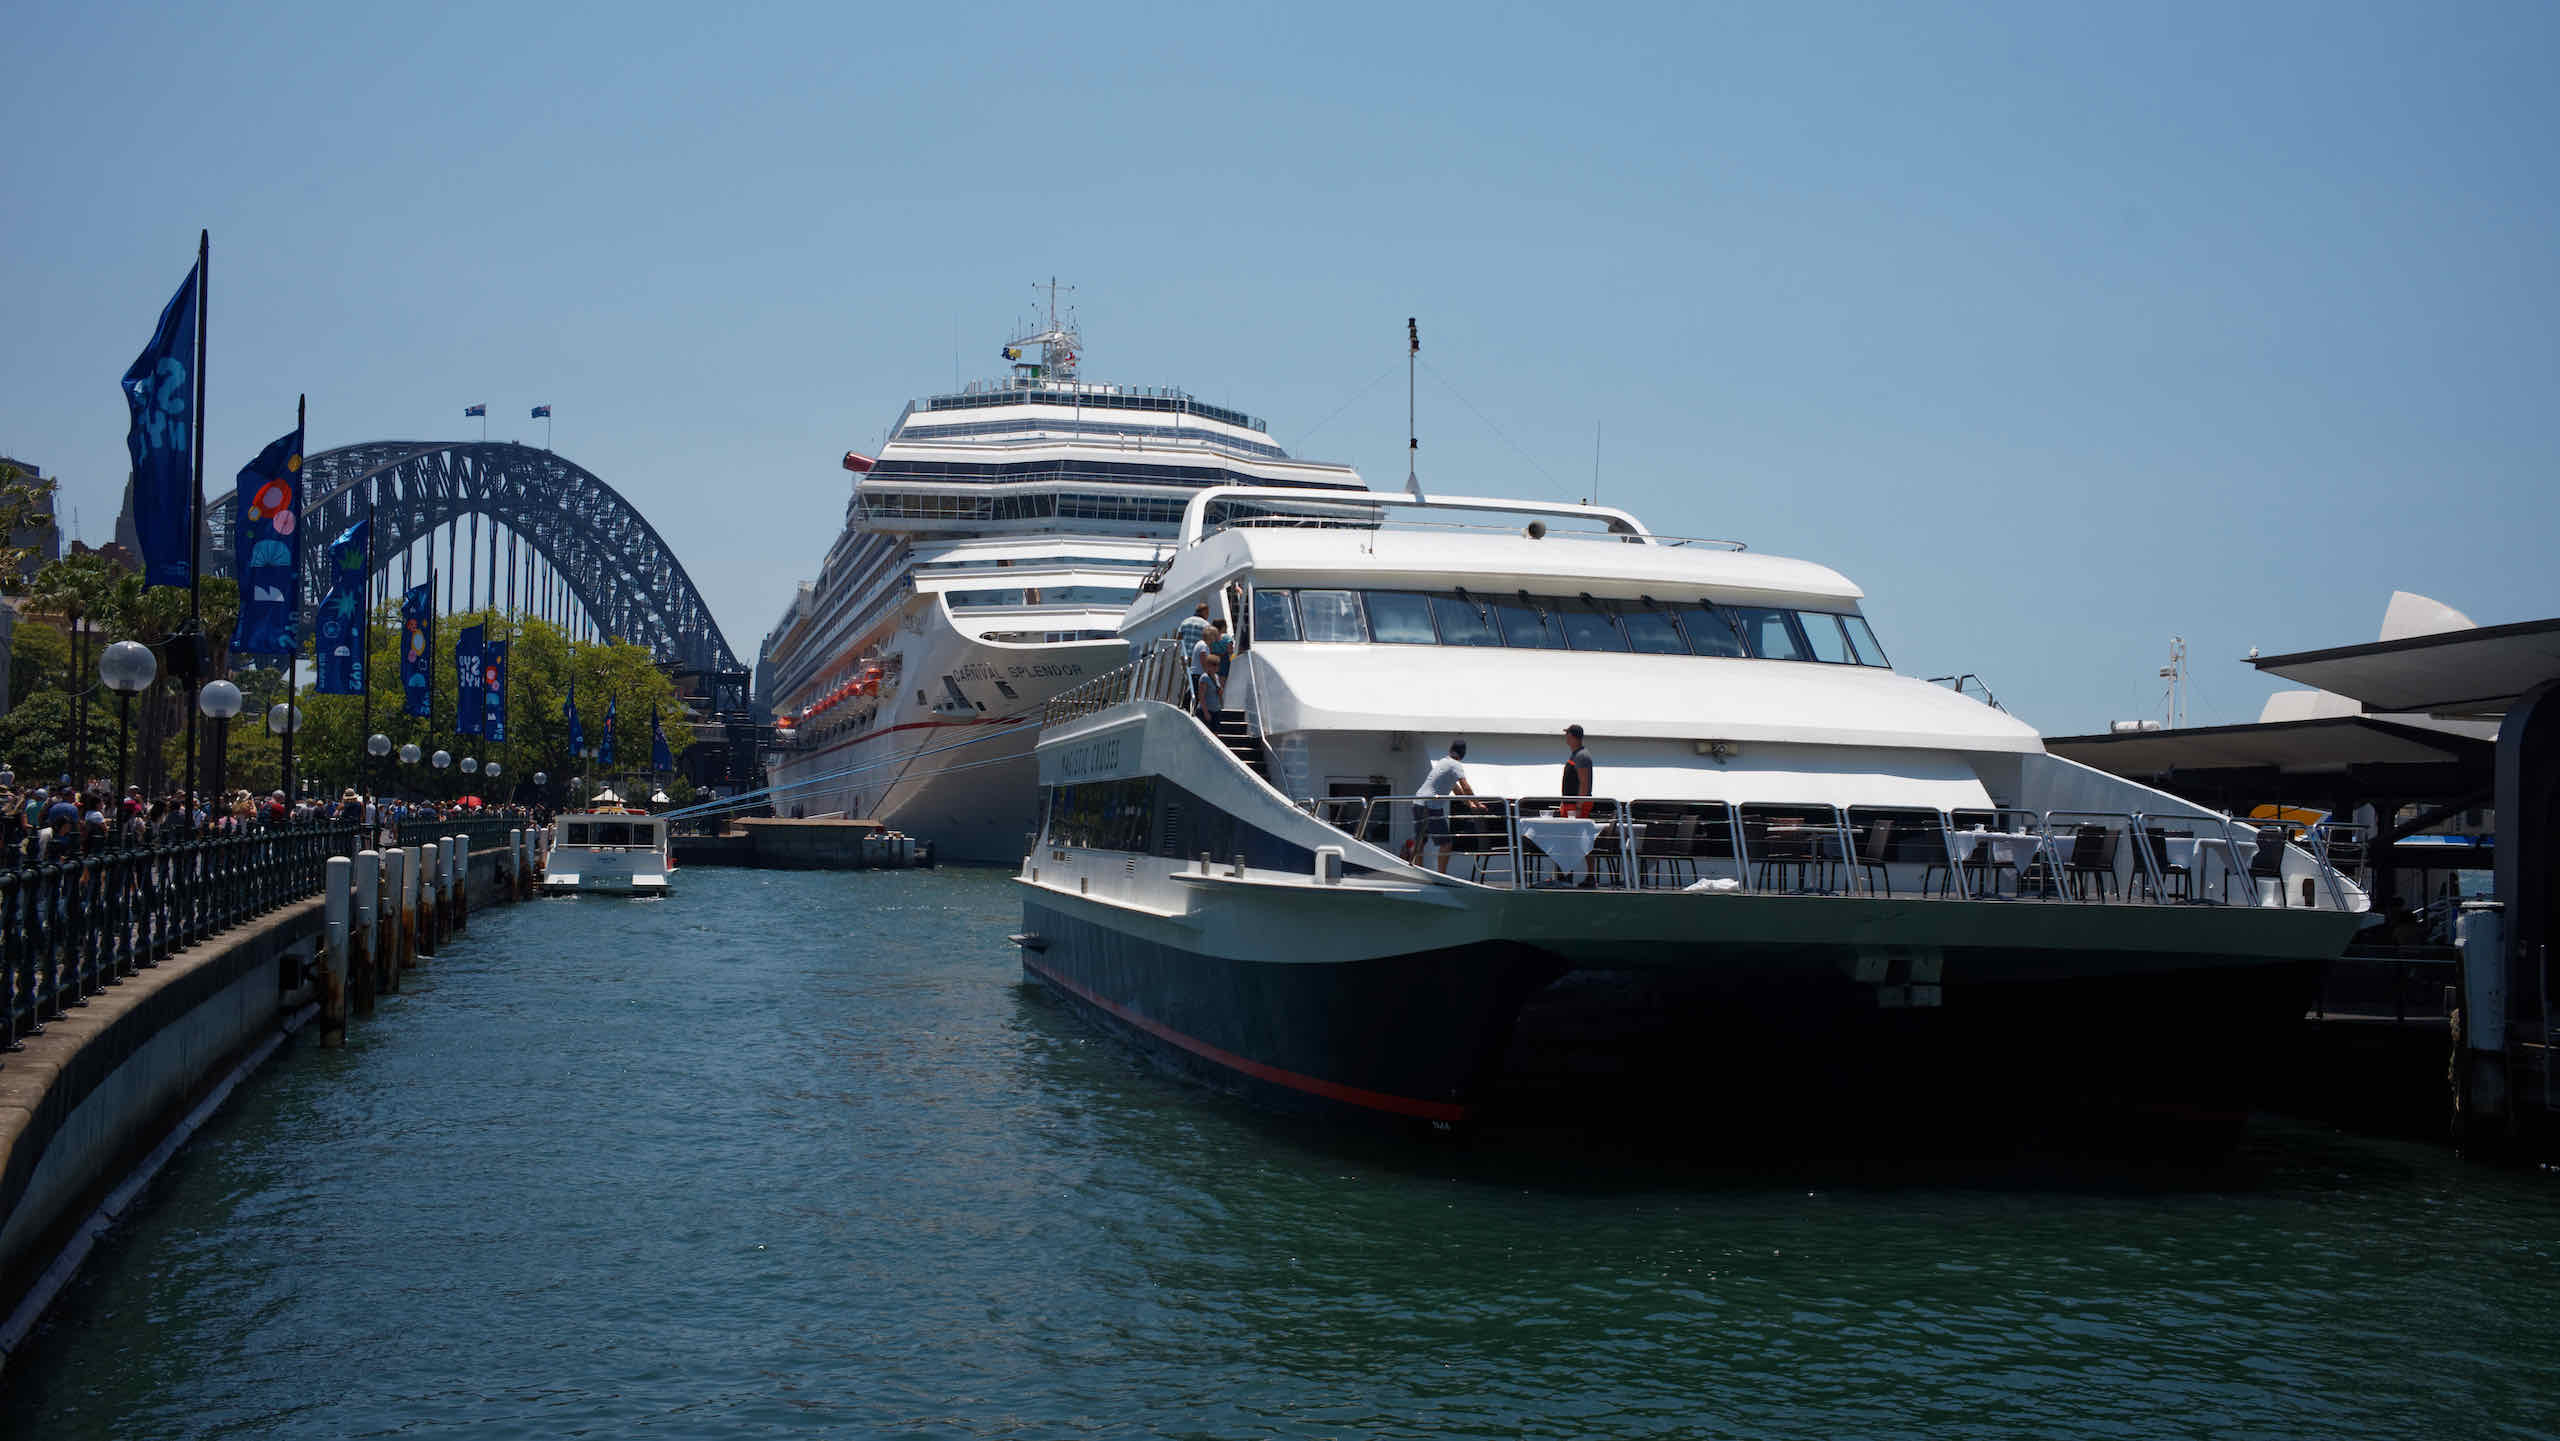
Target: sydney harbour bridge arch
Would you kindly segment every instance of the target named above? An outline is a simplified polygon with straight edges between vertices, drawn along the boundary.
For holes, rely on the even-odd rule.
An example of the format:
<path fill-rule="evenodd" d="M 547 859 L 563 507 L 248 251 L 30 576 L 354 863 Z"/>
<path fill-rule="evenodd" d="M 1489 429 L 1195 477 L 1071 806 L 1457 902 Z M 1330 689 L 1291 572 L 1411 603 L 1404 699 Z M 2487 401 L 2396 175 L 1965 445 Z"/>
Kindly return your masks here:
<path fill-rule="evenodd" d="M 743 670 L 697 589 L 659 533 L 634 507 L 596 475 L 550 451 L 512 442 L 377 441 L 324 451 L 304 458 L 302 569 L 305 604 L 317 597 L 329 539 L 371 512 L 377 596 L 435 569 L 440 611 L 494 609 L 540 615 L 573 630 L 645 645 L 658 660 L 700 670 Z M 211 506 L 214 574 L 231 573 L 228 496 Z"/>

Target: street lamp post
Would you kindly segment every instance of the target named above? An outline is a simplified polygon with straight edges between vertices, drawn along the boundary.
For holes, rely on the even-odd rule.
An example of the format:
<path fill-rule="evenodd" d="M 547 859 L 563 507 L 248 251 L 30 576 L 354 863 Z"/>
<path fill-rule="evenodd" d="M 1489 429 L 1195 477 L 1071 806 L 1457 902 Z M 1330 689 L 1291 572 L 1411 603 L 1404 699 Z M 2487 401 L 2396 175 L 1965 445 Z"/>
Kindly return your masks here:
<path fill-rule="evenodd" d="M 239 715 L 244 706 L 244 699 L 238 685 L 226 679 L 216 679 L 205 684 L 198 693 L 198 707 L 201 714 L 215 722 L 214 735 L 205 766 L 205 791 L 219 797 L 227 787 L 227 733 L 229 721 Z M 188 808 L 191 816 L 194 797 L 188 797 Z"/>
<path fill-rule="evenodd" d="M 302 726 L 303 716 L 298 707 L 279 701 L 268 709 L 265 723 L 269 732 L 281 737 L 281 759 L 282 785 L 289 807 L 299 798 L 294 770 L 294 736 Z"/>
<path fill-rule="evenodd" d="M 437 773 L 435 789 L 441 791 L 443 779 L 442 774 L 451 764 L 453 759 L 449 752 L 439 748 L 430 758 L 430 765 Z"/>
<path fill-rule="evenodd" d="M 387 735 L 377 732 L 370 736 L 366 743 L 366 750 L 376 764 L 372 769 L 378 770 L 378 763 L 393 752 L 393 744 Z M 359 777 L 359 788 L 370 798 L 378 798 L 378 783 L 372 775 Z"/>
<path fill-rule="evenodd" d="M 101 681 L 119 696 L 119 735 L 114 806 L 121 805 L 127 782 L 130 702 L 133 696 L 148 686 L 156 675 L 157 661 L 147 646 L 128 640 L 107 646 L 100 658 L 99 667 Z"/>

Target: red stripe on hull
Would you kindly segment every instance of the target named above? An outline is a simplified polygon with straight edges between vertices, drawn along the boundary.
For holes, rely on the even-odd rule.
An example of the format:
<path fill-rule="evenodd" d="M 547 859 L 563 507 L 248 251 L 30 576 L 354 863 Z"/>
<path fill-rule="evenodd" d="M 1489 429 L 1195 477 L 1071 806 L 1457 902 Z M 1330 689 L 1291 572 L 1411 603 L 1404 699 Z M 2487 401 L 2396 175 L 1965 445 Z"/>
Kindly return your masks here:
<path fill-rule="evenodd" d="M 1429 1101 L 1359 1088 L 1271 1066 L 1228 1051 L 1174 1029 L 1084 988 L 1026 954 L 1022 963 L 1047 981 L 1157 1038 L 1244 1075 L 1320 1097 L 1386 1113 L 1434 1121 L 1457 1122 L 1470 1118 L 1473 1108 L 1460 1104 Z"/>

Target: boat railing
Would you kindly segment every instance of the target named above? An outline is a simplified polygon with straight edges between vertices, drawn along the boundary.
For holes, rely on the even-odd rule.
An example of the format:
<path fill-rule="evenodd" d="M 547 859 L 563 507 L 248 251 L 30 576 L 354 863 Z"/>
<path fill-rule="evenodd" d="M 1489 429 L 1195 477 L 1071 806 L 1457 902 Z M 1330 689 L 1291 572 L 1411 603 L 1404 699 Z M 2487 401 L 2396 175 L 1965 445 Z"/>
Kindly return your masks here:
<path fill-rule="evenodd" d="M 1186 707 L 1189 697 L 1188 665 L 1181 656 L 1178 640 L 1163 638 L 1151 643 L 1135 660 L 1055 696 L 1043 704 L 1042 723 L 1044 728 L 1069 722 L 1133 700 L 1150 700 Z"/>
<path fill-rule="evenodd" d="M 2192 814 L 1967 808 L 1700 799 L 1458 796 L 1313 797 L 1300 805 L 1343 834 L 1469 882 L 1507 889 L 1568 887 L 1622 890 L 2147 905 L 2242 905 L 2269 906 L 2292 900 L 2265 894 L 2263 882 L 2285 885 L 2281 854 L 2260 858 L 2270 830 L 2283 837 L 2291 827 Z M 2353 908 L 2326 841 L 2315 827 L 2299 841 L 2327 881 L 2329 909 Z"/>
<path fill-rule="evenodd" d="M 1927 678 L 1927 683 L 1947 685 L 1958 693 L 1976 700 L 1992 709 L 2005 711 L 1994 695 L 1978 675 L 1970 673 Z"/>

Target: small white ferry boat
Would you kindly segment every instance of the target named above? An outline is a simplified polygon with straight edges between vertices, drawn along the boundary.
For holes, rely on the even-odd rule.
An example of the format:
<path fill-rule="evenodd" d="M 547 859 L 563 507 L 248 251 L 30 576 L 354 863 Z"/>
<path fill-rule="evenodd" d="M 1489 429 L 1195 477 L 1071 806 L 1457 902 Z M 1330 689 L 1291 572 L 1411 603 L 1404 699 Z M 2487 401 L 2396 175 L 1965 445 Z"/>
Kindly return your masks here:
<path fill-rule="evenodd" d="M 614 791 L 604 790 L 591 799 L 590 809 L 564 813 L 555 819 L 540 888 L 546 894 L 660 895 L 671 893 L 674 867 L 666 821 L 623 806 Z"/>
<path fill-rule="evenodd" d="M 1043 827 L 1022 867 L 1024 973 L 1180 1068 L 1278 1104 L 1459 1124 L 1477 1118 L 1524 1015 L 1577 988 L 1672 1029 L 1631 1102 L 1690 1125 L 1739 1125 L 1780 1104 L 1920 1119 L 2133 1109 L 2236 1126 L 2258 1072 L 2305 1010 L 2313 966 L 2341 951 L 2368 905 L 2315 828 L 2245 823 L 2049 754 L 2034 729 L 1992 705 L 1892 670 L 1851 580 L 1820 564 L 1654 535 L 1624 510 L 1521 501 L 1219 488 L 1191 496 L 1176 552 L 1124 619 L 1133 664 L 1050 702 L 1038 748 Z M 1203 602 L 1239 637 L 1219 713 L 1195 715 L 1172 636 Z M 1469 792 L 1429 783 L 1457 741 Z M 1597 775 L 1567 762 L 1587 744 Z"/>

